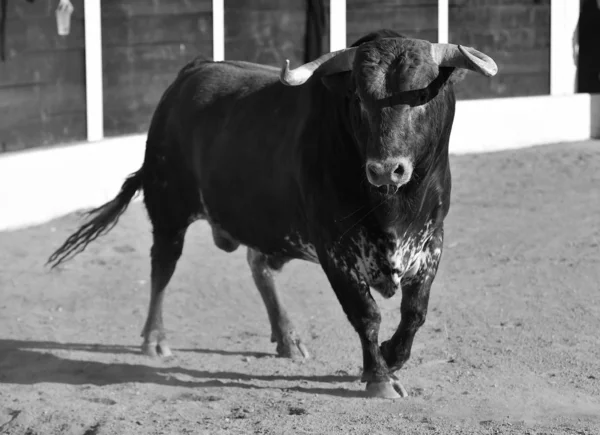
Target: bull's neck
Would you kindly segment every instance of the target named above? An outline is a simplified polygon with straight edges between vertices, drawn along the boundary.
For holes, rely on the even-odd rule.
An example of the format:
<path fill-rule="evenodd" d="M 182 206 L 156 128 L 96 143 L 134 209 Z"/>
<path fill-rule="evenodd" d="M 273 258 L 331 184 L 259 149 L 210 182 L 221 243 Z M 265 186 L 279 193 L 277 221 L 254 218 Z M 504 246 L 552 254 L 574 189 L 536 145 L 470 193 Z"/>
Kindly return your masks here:
<path fill-rule="evenodd" d="M 364 157 L 360 155 L 359 148 L 351 129 L 347 103 L 343 97 L 334 96 L 320 84 L 313 84 L 311 91 L 306 97 L 312 100 L 310 106 L 315 110 L 308 122 L 309 137 L 315 134 L 314 141 L 306 140 L 303 155 L 304 168 L 314 183 L 312 195 L 312 200 L 318 202 L 324 197 L 331 203 L 320 206 L 324 210 L 335 210 L 335 216 L 320 216 L 325 220 L 333 218 L 340 232 L 359 224 L 386 230 L 395 228 L 399 230 L 415 223 L 443 218 L 448 210 L 446 190 L 450 185 L 446 182 L 449 177 L 447 143 L 435 144 L 436 155 L 432 155 L 422 166 L 417 166 L 415 181 L 402 188 L 393 197 L 386 197 L 368 183 L 364 170 Z"/>

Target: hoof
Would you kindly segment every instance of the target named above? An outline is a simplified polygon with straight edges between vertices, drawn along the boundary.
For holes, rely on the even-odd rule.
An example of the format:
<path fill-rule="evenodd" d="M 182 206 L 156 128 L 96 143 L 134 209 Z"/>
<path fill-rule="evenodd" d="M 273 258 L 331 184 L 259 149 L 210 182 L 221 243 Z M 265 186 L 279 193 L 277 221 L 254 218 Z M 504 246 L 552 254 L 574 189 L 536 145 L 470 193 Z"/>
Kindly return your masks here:
<path fill-rule="evenodd" d="M 283 358 L 300 359 L 309 359 L 310 355 L 305 345 L 301 341 L 300 339 L 293 339 L 295 340 L 288 341 L 282 344 L 278 344 L 277 349 L 278 356 Z"/>
<path fill-rule="evenodd" d="M 158 357 L 165 358 L 172 357 L 173 355 L 167 343 L 165 342 L 144 342 L 141 349 L 143 354 L 152 357 Z"/>
<path fill-rule="evenodd" d="M 409 396 L 405 389 L 399 381 L 399 380 L 393 378 L 388 381 L 368 382 L 366 388 L 367 396 L 377 398 L 394 399 L 402 398 Z"/>

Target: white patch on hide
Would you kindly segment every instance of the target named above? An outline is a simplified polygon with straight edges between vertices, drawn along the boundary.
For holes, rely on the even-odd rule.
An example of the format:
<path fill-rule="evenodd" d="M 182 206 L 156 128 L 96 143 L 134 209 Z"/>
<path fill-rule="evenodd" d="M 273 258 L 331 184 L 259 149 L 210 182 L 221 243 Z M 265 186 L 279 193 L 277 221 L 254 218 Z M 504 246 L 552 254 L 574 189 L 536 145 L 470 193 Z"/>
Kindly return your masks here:
<path fill-rule="evenodd" d="M 429 221 L 419 230 L 408 231 L 400 236 L 390 233 L 386 239 L 372 239 L 363 231 L 359 231 L 350 239 L 346 239 L 344 244 L 338 245 L 335 250 L 330 250 L 328 253 L 335 267 L 347 274 L 356 283 L 365 282 L 371 287 L 379 292 L 385 297 L 391 297 L 400 287 L 402 278 L 416 275 L 423 268 L 427 268 L 434 263 L 434 257 L 438 259 L 441 254 L 441 249 L 437 248 L 432 253 L 427 246 L 434 234 L 433 221 Z"/>
<path fill-rule="evenodd" d="M 319 264 L 319 262 L 315 247 L 310 243 L 304 241 L 298 233 L 294 233 L 296 234 L 285 236 L 284 241 L 289 244 L 293 249 L 297 251 L 302 255 L 302 259 L 308 261 Z"/>
<path fill-rule="evenodd" d="M 393 278 L 394 282 L 399 282 L 403 276 L 412 276 L 416 274 L 422 265 L 428 263 L 430 259 L 430 252 L 424 248 L 433 236 L 433 231 L 431 230 L 432 222 L 428 221 L 423 228 L 419 230 L 416 234 L 406 234 L 395 239 L 396 244 L 395 248 L 388 254 L 388 258 L 392 267 Z"/>

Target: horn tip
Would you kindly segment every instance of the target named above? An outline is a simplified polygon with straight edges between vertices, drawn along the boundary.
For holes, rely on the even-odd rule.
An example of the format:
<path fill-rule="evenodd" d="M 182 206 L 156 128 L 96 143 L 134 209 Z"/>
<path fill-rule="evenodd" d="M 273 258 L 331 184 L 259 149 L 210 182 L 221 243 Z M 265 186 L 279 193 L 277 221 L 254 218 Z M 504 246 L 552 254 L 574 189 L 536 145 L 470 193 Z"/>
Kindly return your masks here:
<path fill-rule="evenodd" d="M 482 66 L 482 73 L 487 77 L 491 77 L 495 76 L 498 72 L 498 67 L 496 63 L 492 60 L 491 60 L 490 64 L 486 65 L 484 69 Z"/>
<path fill-rule="evenodd" d="M 478 64 L 477 66 L 480 73 L 487 77 L 492 77 L 496 75 L 498 71 L 498 67 L 495 61 L 490 57 L 482 53 L 485 58 L 483 61 L 485 65 Z M 469 53 L 467 49 L 463 46 L 459 44 L 457 46 L 460 52 L 466 57 L 472 61 L 473 55 Z"/>

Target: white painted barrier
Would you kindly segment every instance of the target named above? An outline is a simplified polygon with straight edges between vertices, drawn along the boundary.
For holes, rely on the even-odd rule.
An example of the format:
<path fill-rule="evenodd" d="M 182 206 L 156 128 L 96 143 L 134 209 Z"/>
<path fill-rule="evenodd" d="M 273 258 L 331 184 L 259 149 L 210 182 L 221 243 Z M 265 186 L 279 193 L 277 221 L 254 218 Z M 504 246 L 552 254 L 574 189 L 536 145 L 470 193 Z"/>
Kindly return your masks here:
<path fill-rule="evenodd" d="M 0 155 L 0 230 L 14 229 L 42 223 L 62 215 L 81 209 L 100 205 L 114 197 L 119 190 L 125 177 L 142 166 L 145 146 L 145 135 L 134 135 L 107 139 L 97 142 L 45 148 Z M 600 95 L 579 94 L 563 96 L 549 96 L 480 100 L 458 101 L 450 148 L 450 153 L 457 154 L 487 152 L 560 142 L 583 140 L 593 137 L 600 138 Z"/>
<path fill-rule="evenodd" d="M 576 94 L 575 95 L 524 97 L 459 101 L 457 105 L 454 125 L 450 142 L 450 153 L 458 154 L 497 151 L 553 143 L 585 140 L 593 137 L 600 138 L 600 95 Z"/>
<path fill-rule="evenodd" d="M 0 230 L 13 229 L 38 224 L 77 210 L 97 206 L 113 198 L 119 190 L 126 176 L 141 167 L 144 155 L 145 143 L 145 135 L 136 135 L 100 140 L 102 141 L 36 149 L 0 155 Z"/>

